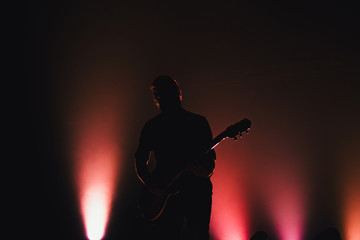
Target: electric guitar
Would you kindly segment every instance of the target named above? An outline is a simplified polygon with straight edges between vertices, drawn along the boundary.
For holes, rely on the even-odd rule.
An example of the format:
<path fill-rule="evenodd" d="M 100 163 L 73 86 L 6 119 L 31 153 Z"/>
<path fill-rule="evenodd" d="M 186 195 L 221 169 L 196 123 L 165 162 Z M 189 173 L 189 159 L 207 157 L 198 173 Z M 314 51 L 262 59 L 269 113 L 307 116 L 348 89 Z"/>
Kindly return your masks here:
<path fill-rule="evenodd" d="M 141 194 L 140 199 L 137 206 L 138 214 L 144 219 L 148 221 L 153 221 L 157 219 L 162 213 L 166 205 L 167 201 L 170 197 L 179 193 L 179 191 L 176 185 L 176 180 L 187 170 L 186 166 L 184 169 L 180 170 L 178 174 L 174 177 L 168 183 L 164 183 L 161 187 L 157 186 L 144 186 L 143 190 Z M 239 134 L 241 138 L 244 131 L 247 133 L 250 129 L 251 121 L 245 118 L 239 122 L 233 125 L 229 126 L 226 130 L 222 132 L 213 139 L 210 143 L 207 148 L 203 150 L 199 157 L 206 154 L 213 149 L 223 140 L 227 138 L 232 138 L 237 140 Z"/>

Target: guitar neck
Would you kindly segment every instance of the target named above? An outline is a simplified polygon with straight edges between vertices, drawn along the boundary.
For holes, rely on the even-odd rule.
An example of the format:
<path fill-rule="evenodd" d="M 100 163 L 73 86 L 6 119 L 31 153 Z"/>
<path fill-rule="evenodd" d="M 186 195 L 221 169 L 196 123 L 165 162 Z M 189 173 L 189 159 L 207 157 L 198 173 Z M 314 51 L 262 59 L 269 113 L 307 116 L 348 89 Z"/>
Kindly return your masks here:
<path fill-rule="evenodd" d="M 181 170 L 174 176 L 173 180 L 177 179 L 187 168 L 187 166 L 200 157 L 202 157 L 208 153 L 212 150 L 223 140 L 229 137 L 235 139 L 236 141 L 236 137 L 239 133 L 241 137 L 241 135 L 242 131 L 248 132 L 248 129 L 249 131 L 251 125 L 251 121 L 245 118 L 239 122 L 229 126 L 226 130 L 222 132 L 210 141 L 210 142 L 207 147 L 208 148 L 198 149 L 203 151 L 201 151 L 194 155 L 193 154 L 193 158 L 188 161 L 184 161 L 184 166 L 180 167 Z"/>
<path fill-rule="evenodd" d="M 218 135 L 214 138 L 213 139 L 210 143 L 205 151 L 203 151 L 203 155 L 207 154 L 209 152 L 213 149 L 223 140 L 227 138 L 225 131 L 224 131 Z"/>

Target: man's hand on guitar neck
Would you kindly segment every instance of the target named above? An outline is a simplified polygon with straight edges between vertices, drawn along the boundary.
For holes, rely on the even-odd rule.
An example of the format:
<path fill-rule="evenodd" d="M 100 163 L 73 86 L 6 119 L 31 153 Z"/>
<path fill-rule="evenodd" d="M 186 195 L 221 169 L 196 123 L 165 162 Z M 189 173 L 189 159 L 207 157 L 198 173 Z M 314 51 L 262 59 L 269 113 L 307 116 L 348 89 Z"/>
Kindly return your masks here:
<path fill-rule="evenodd" d="M 196 176 L 203 177 L 211 177 L 211 176 L 213 173 L 215 166 L 214 159 L 214 155 L 212 154 L 206 154 L 198 159 L 191 162 L 187 165 L 187 170 L 189 171 Z"/>

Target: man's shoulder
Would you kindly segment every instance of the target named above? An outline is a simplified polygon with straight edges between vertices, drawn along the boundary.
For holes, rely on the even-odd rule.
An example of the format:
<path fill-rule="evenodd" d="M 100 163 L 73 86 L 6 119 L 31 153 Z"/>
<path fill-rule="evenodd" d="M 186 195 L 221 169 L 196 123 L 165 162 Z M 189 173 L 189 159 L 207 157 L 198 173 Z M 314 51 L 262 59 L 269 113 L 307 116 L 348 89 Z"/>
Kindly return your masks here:
<path fill-rule="evenodd" d="M 207 121 L 205 117 L 202 115 L 192 112 L 188 111 L 189 110 L 184 110 L 184 114 L 185 114 L 190 118 L 195 119 L 193 120 L 203 121 Z"/>
<path fill-rule="evenodd" d="M 150 128 L 154 127 L 158 125 L 160 125 L 165 121 L 164 119 L 166 118 L 163 113 L 160 113 L 156 115 L 151 118 L 145 122 L 144 128 Z"/>
<path fill-rule="evenodd" d="M 148 127 L 153 125 L 157 123 L 161 118 L 161 114 L 159 114 L 151 118 L 145 122 L 145 127 Z"/>
<path fill-rule="evenodd" d="M 145 127 L 149 127 L 149 128 L 164 124 L 166 124 L 174 120 L 174 118 L 177 118 L 178 120 L 188 122 L 188 121 L 202 123 L 207 122 L 207 119 L 202 115 L 183 109 L 180 110 L 180 111 L 174 114 L 164 113 L 163 112 L 151 118 L 145 123 Z"/>

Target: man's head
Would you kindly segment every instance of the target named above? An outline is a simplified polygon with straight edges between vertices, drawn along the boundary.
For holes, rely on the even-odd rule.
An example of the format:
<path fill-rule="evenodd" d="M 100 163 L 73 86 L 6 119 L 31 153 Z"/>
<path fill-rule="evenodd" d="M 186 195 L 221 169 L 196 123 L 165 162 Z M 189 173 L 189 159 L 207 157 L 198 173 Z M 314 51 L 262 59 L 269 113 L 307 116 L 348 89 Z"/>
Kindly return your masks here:
<path fill-rule="evenodd" d="M 151 89 L 153 96 L 155 102 L 158 108 L 162 110 L 167 110 L 176 108 L 180 106 L 181 105 L 182 97 L 181 91 L 177 82 L 170 77 L 168 76 L 158 76 L 154 81 L 150 89 Z"/>

